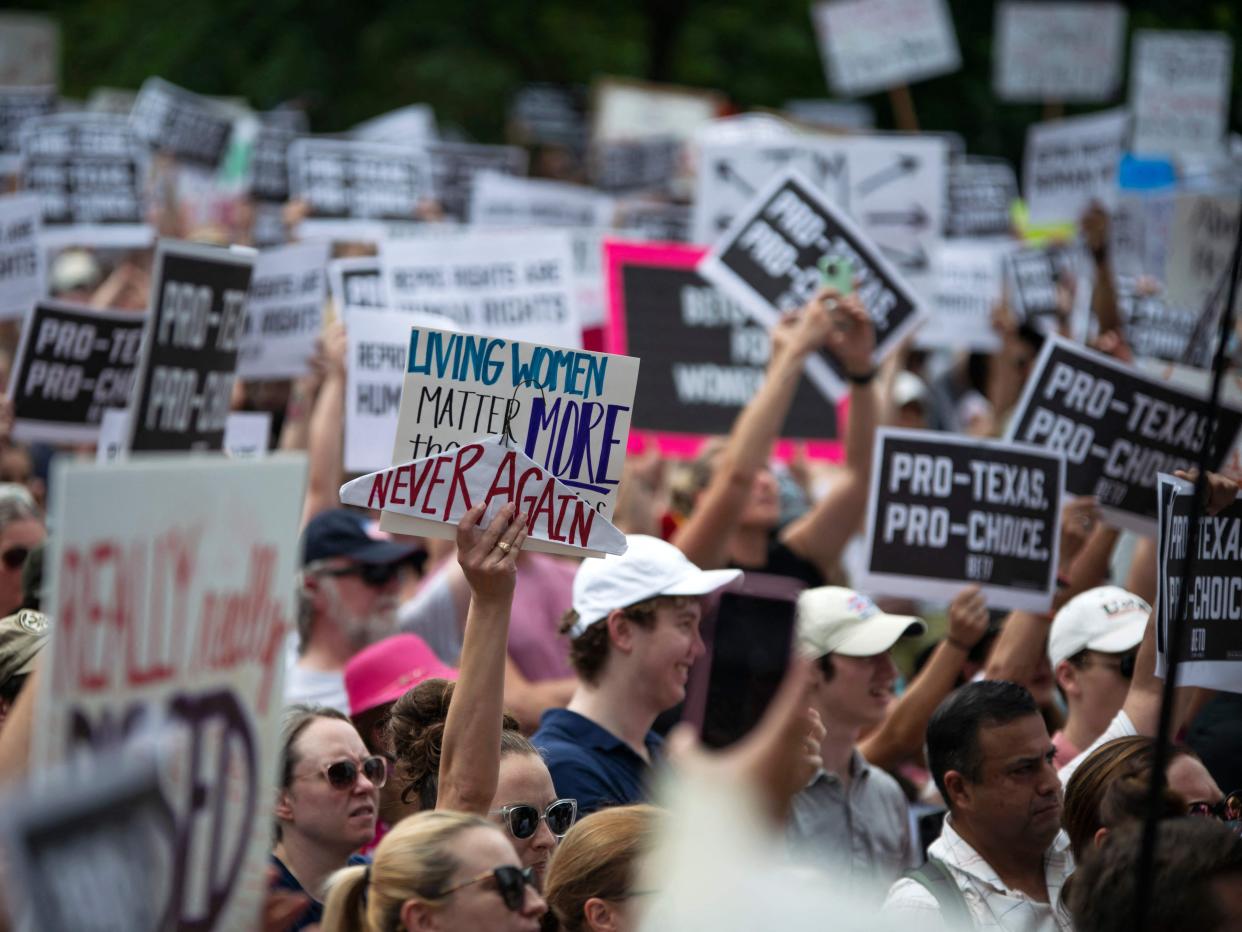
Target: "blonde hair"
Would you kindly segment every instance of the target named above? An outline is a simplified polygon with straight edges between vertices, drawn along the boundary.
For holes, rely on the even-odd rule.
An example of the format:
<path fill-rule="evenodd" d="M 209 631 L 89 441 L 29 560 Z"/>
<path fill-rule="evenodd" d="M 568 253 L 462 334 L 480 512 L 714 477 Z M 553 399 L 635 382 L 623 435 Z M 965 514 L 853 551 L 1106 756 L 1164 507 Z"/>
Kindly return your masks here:
<path fill-rule="evenodd" d="M 380 841 L 371 865 L 349 867 L 335 872 L 330 879 L 321 928 L 325 932 L 385 932 L 398 927 L 401 907 L 407 900 L 416 899 L 430 902 L 441 898 L 459 864 L 450 849 L 457 837 L 469 829 L 480 828 L 499 831 L 495 824 L 477 816 L 447 811 L 420 812 L 402 820 Z"/>
<path fill-rule="evenodd" d="M 558 929 L 573 932 L 586 929 L 584 909 L 588 899 L 622 900 L 631 895 L 638 870 L 638 862 L 652 847 L 658 822 L 664 811 L 652 805 L 640 804 L 606 809 L 589 815 L 571 828 L 554 853 L 546 878 L 544 896 Z"/>

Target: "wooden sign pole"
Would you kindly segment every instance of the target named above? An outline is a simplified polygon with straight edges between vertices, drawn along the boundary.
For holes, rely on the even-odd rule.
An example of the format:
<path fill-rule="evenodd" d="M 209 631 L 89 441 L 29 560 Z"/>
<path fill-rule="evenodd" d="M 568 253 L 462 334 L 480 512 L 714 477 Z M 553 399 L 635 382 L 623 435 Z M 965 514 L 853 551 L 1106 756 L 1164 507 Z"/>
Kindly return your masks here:
<path fill-rule="evenodd" d="M 919 132 L 919 126 L 912 98 L 907 84 L 903 83 L 888 89 L 889 97 L 898 129 L 908 132 Z"/>

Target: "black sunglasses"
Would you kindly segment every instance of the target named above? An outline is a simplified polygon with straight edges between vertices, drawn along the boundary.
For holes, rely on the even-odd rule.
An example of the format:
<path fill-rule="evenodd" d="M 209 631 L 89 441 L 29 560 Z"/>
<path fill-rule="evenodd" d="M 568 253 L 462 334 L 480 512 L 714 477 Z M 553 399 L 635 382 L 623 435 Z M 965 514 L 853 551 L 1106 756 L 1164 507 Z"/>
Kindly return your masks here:
<path fill-rule="evenodd" d="M 528 885 L 534 888 L 535 884 L 534 872 L 532 868 L 520 868 L 513 866 L 502 866 L 486 872 L 449 888 L 443 892 L 442 897 L 446 897 L 456 891 L 490 878 L 494 878 L 497 890 L 500 894 L 505 905 L 511 911 L 516 912 L 522 908 L 525 898 L 525 889 Z"/>
<path fill-rule="evenodd" d="M 0 553 L 0 560 L 8 570 L 15 570 L 22 567 L 30 554 L 30 548 L 19 545 L 8 549 Z"/>
<path fill-rule="evenodd" d="M 399 561 L 392 563 L 371 564 L 367 563 L 356 563 L 332 569 L 320 570 L 322 575 L 335 577 L 352 576 L 358 576 L 364 584 L 374 588 L 382 588 L 390 584 L 399 573 L 402 563 Z"/>
<path fill-rule="evenodd" d="M 1242 789 L 1231 793 L 1215 804 L 1200 802 L 1191 803 L 1188 808 L 1188 815 L 1208 817 L 1213 817 L 1225 822 L 1235 822 L 1242 819 Z"/>
<path fill-rule="evenodd" d="M 360 771 L 377 788 L 381 788 L 387 783 L 388 765 L 386 759 L 380 756 L 370 756 L 359 762 L 349 759 L 334 762 L 327 767 L 324 772 L 330 785 L 336 790 L 347 790 L 355 787 Z"/>
<path fill-rule="evenodd" d="M 503 807 L 498 811 L 512 835 L 518 839 L 527 839 L 535 834 L 541 821 L 546 821 L 549 831 L 557 838 L 563 837 L 576 821 L 577 811 L 577 799 L 558 799 L 548 805 L 541 814 L 535 806 L 528 804 L 519 804 Z"/>

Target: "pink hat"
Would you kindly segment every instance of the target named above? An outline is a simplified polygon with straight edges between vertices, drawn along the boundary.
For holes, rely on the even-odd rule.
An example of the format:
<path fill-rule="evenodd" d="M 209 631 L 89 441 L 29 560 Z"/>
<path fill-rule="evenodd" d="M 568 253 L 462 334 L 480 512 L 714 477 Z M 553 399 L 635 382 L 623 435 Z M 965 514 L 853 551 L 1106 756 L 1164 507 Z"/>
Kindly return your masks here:
<path fill-rule="evenodd" d="M 349 659 L 344 670 L 344 679 L 351 715 L 356 716 L 366 711 L 394 701 L 411 688 L 428 679 L 439 678 L 455 680 L 459 671 L 443 664 L 428 645 L 416 635 L 404 633 L 386 638 L 365 648 Z"/>

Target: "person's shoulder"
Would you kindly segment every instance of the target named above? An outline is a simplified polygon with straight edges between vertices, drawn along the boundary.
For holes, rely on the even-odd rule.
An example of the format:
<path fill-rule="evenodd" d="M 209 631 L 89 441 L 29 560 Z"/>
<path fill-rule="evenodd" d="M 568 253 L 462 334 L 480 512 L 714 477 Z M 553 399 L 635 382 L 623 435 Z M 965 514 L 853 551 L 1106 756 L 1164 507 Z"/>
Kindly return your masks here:
<path fill-rule="evenodd" d="M 553 708 L 543 711 L 538 729 L 532 734 L 531 740 L 537 748 L 564 743 L 576 747 L 575 735 L 580 729 L 580 721 L 583 717 L 564 708 Z"/>
<path fill-rule="evenodd" d="M 882 911 L 889 914 L 907 911 L 940 913 L 940 906 L 933 893 L 917 881 L 908 877 L 902 877 L 895 881 L 890 888 L 882 906 Z"/>

